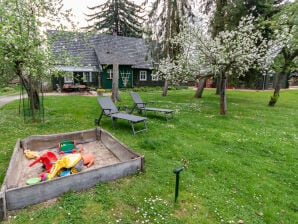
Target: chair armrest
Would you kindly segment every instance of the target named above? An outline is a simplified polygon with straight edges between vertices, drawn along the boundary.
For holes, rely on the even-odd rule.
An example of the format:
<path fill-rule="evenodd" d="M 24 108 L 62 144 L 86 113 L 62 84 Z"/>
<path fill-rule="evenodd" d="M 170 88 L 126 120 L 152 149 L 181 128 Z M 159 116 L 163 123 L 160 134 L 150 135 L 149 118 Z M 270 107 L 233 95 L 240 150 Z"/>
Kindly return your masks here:
<path fill-rule="evenodd" d="M 116 108 L 120 111 L 125 111 L 125 113 L 129 113 L 129 107 L 126 105 L 122 105 L 124 106 L 119 106 Z"/>
<path fill-rule="evenodd" d="M 107 108 L 102 108 L 102 111 L 106 114 L 110 115 L 111 113 L 111 109 Z M 106 112 L 107 111 L 109 112 Z"/>
<path fill-rule="evenodd" d="M 145 102 L 141 103 L 136 103 L 137 106 L 141 105 L 142 107 L 146 107 L 146 104 L 148 103 L 143 103 Z"/>

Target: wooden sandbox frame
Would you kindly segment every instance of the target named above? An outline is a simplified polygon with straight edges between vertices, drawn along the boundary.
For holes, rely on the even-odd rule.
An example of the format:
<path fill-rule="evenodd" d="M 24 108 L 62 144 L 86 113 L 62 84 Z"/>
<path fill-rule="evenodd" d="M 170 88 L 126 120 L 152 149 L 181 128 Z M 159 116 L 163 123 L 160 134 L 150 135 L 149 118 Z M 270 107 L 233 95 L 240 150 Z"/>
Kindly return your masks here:
<path fill-rule="evenodd" d="M 145 170 L 144 156 L 138 154 L 123 144 L 109 133 L 99 128 L 82 131 L 49 135 L 31 136 L 21 140 L 17 140 L 0 192 L 0 220 L 6 219 L 7 210 L 14 210 L 23 208 L 29 205 L 36 204 L 56 197 L 68 191 L 80 191 L 91 187 L 101 182 L 113 180 L 129 175 L 141 172 Z M 19 186 L 20 172 L 17 172 L 22 169 L 22 162 L 25 158 L 23 150 L 28 148 L 35 151 L 47 148 L 49 149 L 57 147 L 57 143 L 67 139 L 75 139 L 78 144 L 82 144 L 99 141 L 117 158 L 118 162 L 101 167 L 92 169 L 88 169 L 78 173 L 67 176 L 55 178 L 49 181 L 40 182 L 36 184 L 32 185 Z"/>

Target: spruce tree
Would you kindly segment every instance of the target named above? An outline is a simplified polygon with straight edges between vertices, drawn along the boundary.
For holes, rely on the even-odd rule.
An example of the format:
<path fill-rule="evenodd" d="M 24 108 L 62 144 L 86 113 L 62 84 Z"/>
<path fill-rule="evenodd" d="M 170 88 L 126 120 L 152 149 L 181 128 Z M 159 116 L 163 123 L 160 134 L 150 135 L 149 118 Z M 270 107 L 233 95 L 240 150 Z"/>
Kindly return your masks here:
<path fill-rule="evenodd" d="M 95 12 L 86 16 L 88 17 L 87 22 L 94 22 L 94 24 L 86 28 L 89 30 L 96 30 L 102 33 L 111 34 L 116 34 L 120 36 L 135 37 L 142 37 L 142 23 L 144 20 L 143 16 L 144 10 L 141 6 L 137 5 L 131 1 L 127 0 L 109 0 L 102 4 L 92 7 L 87 8 Z"/>
<path fill-rule="evenodd" d="M 178 0 L 154 0 L 148 16 L 151 32 L 151 39 L 158 43 L 157 49 L 158 53 L 154 53 L 155 59 L 158 63 L 159 59 L 168 58 L 172 61 L 176 59 L 177 55 L 179 55 L 181 49 L 178 43 L 174 45 L 171 43 L 170 39 L 174 37 L 180 33 L 183 19 L 188 18 L 193 19 L 194 17 L 191 6 L 191 0 L 186 0 L 182 1 Z M 165 77 L 164 91 L 162 95 L 165 96 L 167 95 L 168 81 Z M 149 3 L 146 0 L 145 3 Z"/>

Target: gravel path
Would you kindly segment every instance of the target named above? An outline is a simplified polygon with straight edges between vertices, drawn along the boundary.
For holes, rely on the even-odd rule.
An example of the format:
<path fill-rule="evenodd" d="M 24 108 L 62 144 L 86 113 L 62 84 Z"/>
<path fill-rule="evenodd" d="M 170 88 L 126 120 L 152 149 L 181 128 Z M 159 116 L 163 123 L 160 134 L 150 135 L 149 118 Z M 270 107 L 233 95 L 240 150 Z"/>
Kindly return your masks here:
<path fill-rule="evenodd" d="M 6 104 L 15 100 L 19 99 L 19 98 L 18 94 L 17 96 L 0 96 L 0 106 L 2 106 Z"/>

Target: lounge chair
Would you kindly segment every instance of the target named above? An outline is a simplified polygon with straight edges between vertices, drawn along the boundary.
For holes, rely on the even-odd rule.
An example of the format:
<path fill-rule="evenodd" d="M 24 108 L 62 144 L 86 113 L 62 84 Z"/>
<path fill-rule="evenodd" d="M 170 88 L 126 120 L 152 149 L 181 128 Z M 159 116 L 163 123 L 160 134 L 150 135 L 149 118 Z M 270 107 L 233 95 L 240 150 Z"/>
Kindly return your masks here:
<path fill-rule="evenodd" d="M 145 131 L 147 130 L 146 117 L 143 117 L 125 113 L 120 112 L 112 101 L 110 97 L 104 97 L 100 98 L 97 98 L 97 100 L 102 109 L 101 113 L 99 118 L 95 120 L 95 122 L 98 126 L 99 125 L 103 115 L 110 117 L 112 121 L 112 125 L 114 129 L 114 122 L 117 118 L 129 121 L 129 122 L 131 125 L 133 133 L 135 134 L 139 132 Z M 144 128 L 139 130 L 136 130 L 135 128 L 135 124 L 142 122 L 144 123 Z"/>
<path fill-rule="evenodd" d="M 174 110 L 168 109 L 159 108 L 149 107 L 145 106 L 148 104 L 144 102 L 143 102 L 138 93 L 134 92 L 131 92 L 130 94 L 134 102 L 134 105 L 131 111 L 132 114 L 135 108 L 136 110 L 137 108 L 140 113 L 143 111 L 145 112 L 145 116 L 147 116 L 147 111 L 151 111 L 164 113 L 166 120 L 173 119 Z M 170 113 L 171 117 L 169 118 L 168 114 L 169 115 Z"/>

